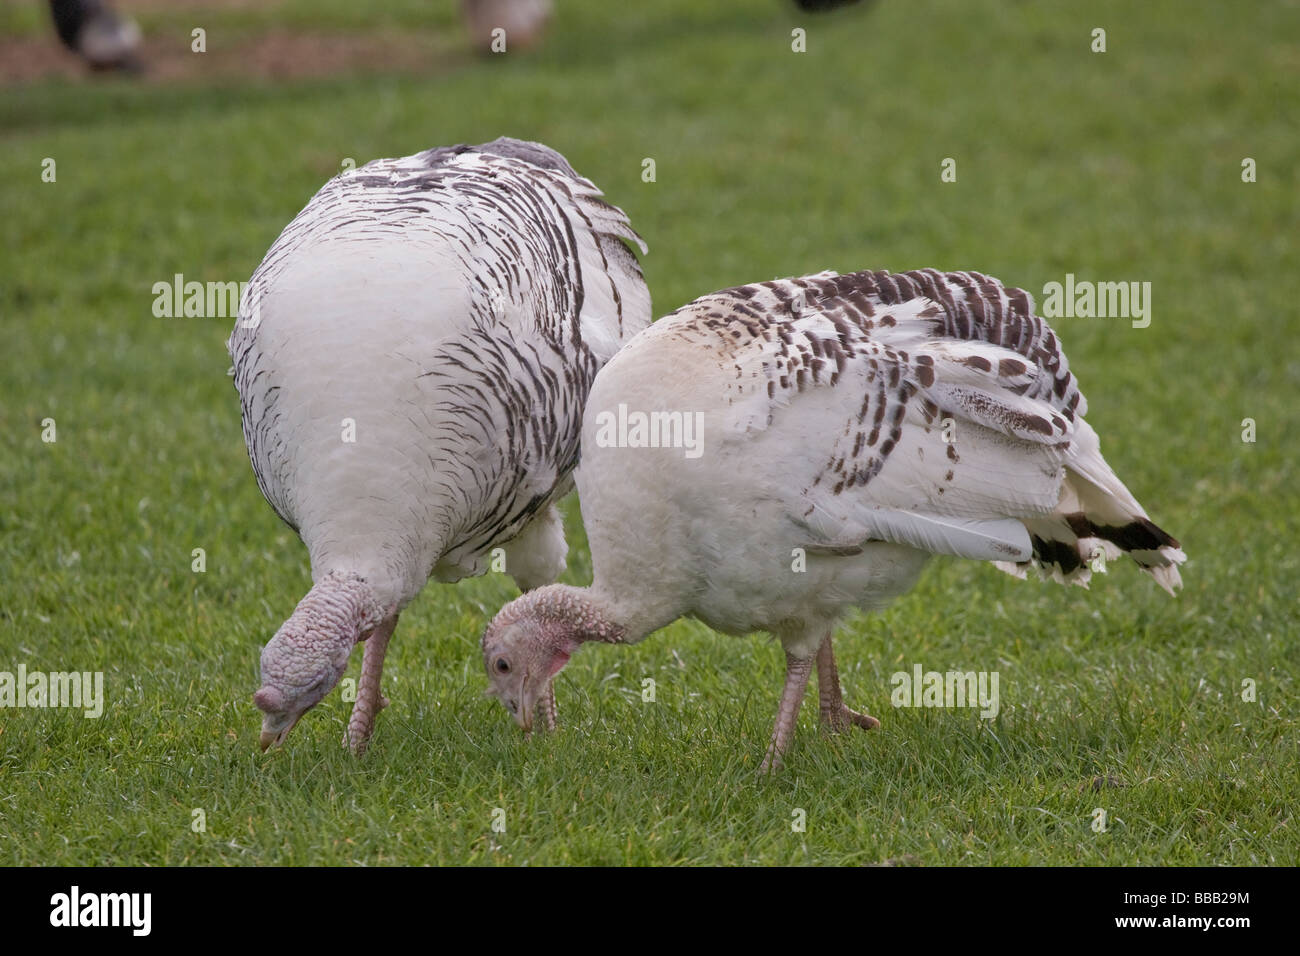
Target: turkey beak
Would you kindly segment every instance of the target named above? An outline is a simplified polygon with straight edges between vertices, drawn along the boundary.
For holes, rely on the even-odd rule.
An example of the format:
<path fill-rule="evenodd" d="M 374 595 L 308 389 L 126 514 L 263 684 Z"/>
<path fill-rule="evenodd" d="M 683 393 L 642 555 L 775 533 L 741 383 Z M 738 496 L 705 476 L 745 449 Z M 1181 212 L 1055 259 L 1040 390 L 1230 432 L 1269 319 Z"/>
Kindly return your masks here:
<path fill-rule="evenodd" d="M 527 737 L 531 736 L 534 716 L 537 700 L 537 691 L 530 675 L 526 674 L 520 689 L 520 705 L 518 717 L 518 722 Z"/>
<path fill-rule="evenodd" d="M 521 694 L 520 711 L 517 719 L 520 726 L 524 732 L 526 737 L 531 735 L 532 727 L 533 705 L 532 695 L 526 687 Z"/>
<path fill-rule="evenodd" d="M 293 729 L 301 715 L 297 715 L 291 718 L 273 716 L 268 714 L 264 717 L 262 729 L 259 739 L 260 750 L 265 753 L 270 747 L 282 745 L 288 734 Z"/>

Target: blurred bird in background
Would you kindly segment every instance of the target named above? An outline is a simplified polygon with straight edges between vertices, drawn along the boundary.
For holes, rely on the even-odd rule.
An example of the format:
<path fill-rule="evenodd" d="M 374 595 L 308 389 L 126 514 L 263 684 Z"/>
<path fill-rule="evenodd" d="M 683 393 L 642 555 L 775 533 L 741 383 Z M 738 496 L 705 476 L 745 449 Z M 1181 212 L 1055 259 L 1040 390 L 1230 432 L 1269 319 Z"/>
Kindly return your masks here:
<path fill-rule="evenodd" d="M 63 44 L 82 58 L 92 69 L 136 71 L 141 67 L 138 54 L 142 33 L 133 19 L 119 15 L 105 0 L 50 0 L 51 11 L 58 36 Z"/>
<path fill-rule="evenodd" d="M 493 44 L 502 39 L 509 45 L 503 49 L 527 49 L 538 45 L 553 12 L 552 0 L 462 0 L 461 6 L 463 18 L 476 51 L 484 54 L 501 51 Z"/>
<path fill-rule="evenodd" d="M 142 34 L 135 20 L 118 12 L 108 0 L 49 0 L 55 28 L 62 44 L 81 58 L 92 70 L 138 72 L 144 69 L 140 51 Z M 461 14 L 473 48 L 483 54 L 531 49 L 539 45 L 554 13 L 553 0 L 460 0 Z M 818 13 L 861 2 L 857 0 L 794 0 L 795 5 L 805 12 Z"/>

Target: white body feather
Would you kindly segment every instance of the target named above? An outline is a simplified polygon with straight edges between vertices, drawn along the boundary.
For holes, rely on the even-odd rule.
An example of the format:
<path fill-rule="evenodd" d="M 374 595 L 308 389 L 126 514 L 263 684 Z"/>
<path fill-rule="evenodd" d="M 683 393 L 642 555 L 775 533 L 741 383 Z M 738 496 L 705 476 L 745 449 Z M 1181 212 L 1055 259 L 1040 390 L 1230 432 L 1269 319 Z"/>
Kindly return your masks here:
<path fill-rule="evenodd" d="M 687 612 L 728 633 L 773 630 L 792 653 L 810 657 L 828 625 L 848 606 L 879 607 L 911 587 L 931 553 L 990 560 L 1016 573 L 1035 562 L 1076 583 L 1087 583 L 1091 547 L 1155 543 L 1149 548 L 1124 547 L 1168 590 L 1178 585 L 1178 544 L 1155 528 L 1100 455 L 1096 435 L 1082 419 L 1085 404 L 1052 331 L 1033 314 L 1029 296 L 975 273 L 882 273 L 830 274 L 757 284 L 706 296 L 661 320 L 630 342 L 599 375 L 588 402 L 578 480 L 600 599 L 632 633 L 642 635 Z M 679 447 L 614 447 L 607 425 L 620 404 L 634 412 L 700 413 L 702 446 L 696 458 Z M 648 598 L 628 583 L 653 579 Z"/>
<path fill-rule="evenodd" d="M 595 373 L 619 346 L 649 323 L 649 296 L 636 261 L 623 240 L 640 243 L 621 212 L 599 200 L 599 191 L 549 148 L 502 139 L 484 146 L 433 150 L 403 159 L 377 161 L 328 183 L 285 230 L 257 269 L 230 342 L 250 456 L 263 494 L 308 545 L 315 581 L 334 570 L 357 572 L 371 585 L 381 603 L 401 610 L 432 574 L 445 581 L 484 571 L 489 549 L 517 538 L 506 568 L 532 587 L 554 577 L 565 563 L 562 531 L 548 507 L 564 489 L 575 460 L 583 404 Z"/>

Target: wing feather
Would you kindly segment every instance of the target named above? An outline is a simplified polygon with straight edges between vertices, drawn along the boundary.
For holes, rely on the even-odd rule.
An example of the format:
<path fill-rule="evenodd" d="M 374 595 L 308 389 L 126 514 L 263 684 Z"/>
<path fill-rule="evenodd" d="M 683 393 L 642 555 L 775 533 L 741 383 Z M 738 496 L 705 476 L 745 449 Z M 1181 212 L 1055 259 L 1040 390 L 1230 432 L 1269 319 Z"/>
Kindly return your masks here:
<path fill-rule="evenodd" d="M 1154 526 L 1099 453 L 1095 434 L 1082 418 L 1087 406 L 1053 330 L 1033 312 L 1032 297 L 981 274 L 922 271 L 896 275 L 879 272 L 816 275 L 754 284 L 703 297 L 665 320 L 696 346 L 713 350 L 721 367 L 735 369 L 727 391 L 721 441 L 753 445 L 751 454 L 798 465 L 797 477 L 779 490 L 791 520 L 814 549 L 845 554 L 867 540 L 886 540 L 941 553 L 994 561 L 1019 573 L 1032 561 L 1083 584 L 1088 571 L 1081 548 L 1127 551 L 1164 586 L 1177 580 L 1178 544 Z"/>

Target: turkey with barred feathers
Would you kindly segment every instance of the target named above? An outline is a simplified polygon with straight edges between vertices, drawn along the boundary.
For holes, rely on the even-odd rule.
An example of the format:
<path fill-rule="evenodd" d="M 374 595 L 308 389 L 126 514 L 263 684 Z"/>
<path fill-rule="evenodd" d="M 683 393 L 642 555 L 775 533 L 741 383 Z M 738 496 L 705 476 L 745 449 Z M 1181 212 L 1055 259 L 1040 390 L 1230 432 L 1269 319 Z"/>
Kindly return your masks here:
<path fill-rule="evenodd" d="M 1171 594 L 1179 585 L 1180 544 L 1154 524 L 1103 459 L 1096 434 L 1083 418 L 1088 408 L 1055 334 L 1035 312 L 1030 295 L 976 272 L 829 273 L 748 285 L 701 297 L 638 334 L 598 375 L 584 416 L 582 461 L 575 475 L 595 573 L 591 587 L 549 585 L 507 603 L 484 631 L 482 648 L 491 690 L 527 730 L 540 703 L 553 699 L 552 680 L 583 642 L 634 643 L 685 614 L 730 635 L 766 630 L 782 641 L 788 671 L 763 769 L 775 769 L 788 746 L 814 661 L 818 672 L 821 722 L 833 730 L 878 727 L 878 721 L 843 704 L 831 641 L 836 624 L 850 608 L 878 609 L 911 588 L 931 554 L 986 560 L 1020 577 L 1033 565 L 1062 581 L 1086 585 L 1098 558 L 1127 554 Z"/>
<path fill-rule="evenodd" d="M 298 720 L 340 681 L 355 643 L 365 642 L 362 673 L 346 736 L 354 751 L 363 751 L 385 699 L 379 690 L 383 659 L 399 614 L 431 577 L 446 582 L 485 572 L 492 549 L 504 547 L 506 568 L 523 590 L 553 581 L 565 565 L 566 545 L 554 502 L 570 487 L 585 399 L 596 374 L 623 343 L 650 323 L 649 293 L 629 242 L 646 249 L 624 215 L 558 153 L 540 144 L 504 138 L 483 145 L 438 148 L 400 159 L 378 160 L 329 181 L 283 231 L 251 279 L 229 344 L 248 451 L 260 489 L 277 514 L 300 535 L 310 554 L 313 585 L 261 653 L 262 685 L 253 698 L 264 715 L 260 746 L 280 745 Z"/>

